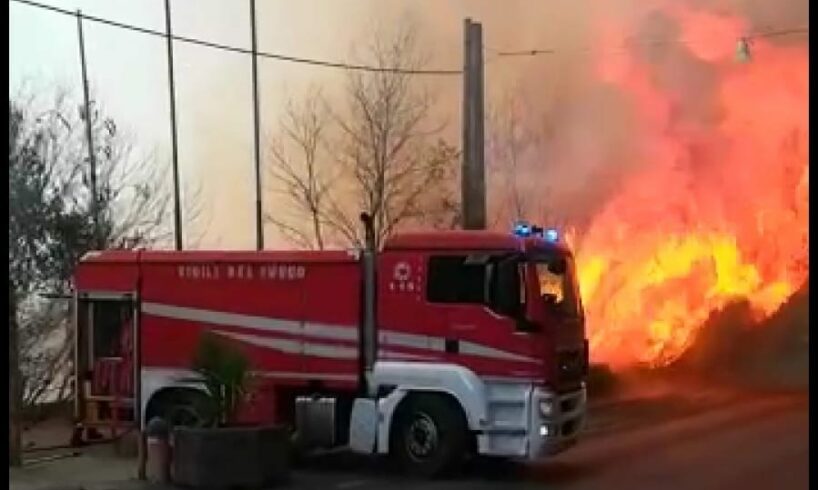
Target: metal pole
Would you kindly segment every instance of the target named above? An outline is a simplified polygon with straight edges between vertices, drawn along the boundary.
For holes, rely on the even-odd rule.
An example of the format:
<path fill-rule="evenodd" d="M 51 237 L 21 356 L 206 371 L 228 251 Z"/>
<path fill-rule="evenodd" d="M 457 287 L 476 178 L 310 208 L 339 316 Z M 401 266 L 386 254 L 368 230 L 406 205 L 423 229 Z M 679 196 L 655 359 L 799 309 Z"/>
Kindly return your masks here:
<path fill-rule="evenodd" d="M 256 4 L 255 0 L 250 0 L 251 27 L 252 33 L 252 72 L 253 94 L 254 122 L 254 153 L 256 193 L 255 212 L 256 238 L 256 246 L 257 250 L 263 250 L 264 246 L 264 236 L 262 216 L 261 179 L 260 156 L 260 140 L 259 136 L 260 126 L 258 85 L 257 56 Z"/>
<path fill-rule="evenodd" d="M 173 44 L 171 24 L 171 17 L 170 0 L 165 0 L 166 28 L 167 39 L 169 92 L 171 129 L 172 159 L 174 198 L 174 218 L 175 250 L 182 250 L 183 246 L 183 235 L 181 214 L 180 191 L 178 160 L 177 131 L 175 99 L 174 67 L 173 58 Z"/>
<path fill-rule="evenodd" d="M 461 185 L 462 207 L 462 225 L 464 229 L 484 229 L 486 224 L 486 208 L 484 158 L 483 60 L 482 55 L 482 24 L 466 19 L 464 25 L 464 72 L 463 105 L 463 155 Z"/>
<path fill-rule="evenodd" d="M 362 254 L 363 275 L 364 279 L 363 326 L 361 337 L 363 369 L 362 375 L 370 397 L 376 395 L 371 391 L 374 387 L 370 383 L 370 377 L 377 358 L 378 349 L 376 288 L 377 276 L 376 264 L 377 258 L 376 240 L 372 217 L 366 213 L 362 213 L 360 217 L 365 233 L 365 245 Z"/>
<path fill-rule="evenodd" d="M 485 147 L 484 138 L 484 83 L 483 60 L 482 23 L 472 23 L 471 27 L 473 31 L 471 39 L 472 59 L 472 94 L 473 99 L 472 112 L 472 129 L 473 133 L 471 142 L 473 146 L 471 153 L 472 163 L 471 167 L 472 173 L 470 186 L 473 193 L 473 226 L 477 229 L 486 229 L 486 198 L 484 152 Z"/>
<path fill-rule="evenodd" d="M 96 161 L 93 141 L 92 120 L 92 116 L 90 108 L 89 86 L 87 74 L 82 17 L 81 10 L 76 11 L 77 21 L 82 82 L 83 86 L 84 105 L 86 133 L 90 171 L 91 201 L 91 209 L 93 224 L 94 248 L 102 248 L 99 223 Z"/>
<path fill-rule="evenodd" d="M 77 424 L 85 418 L 85 407 L 84 398 L 85 396 L 83 383 L 85 378 L 83 374 L 87 371 L 82 367 L 87 360 L 82 350 L 84 343 L 84 337 L 83 333 L 80 329 L 80 316 L 82 313 L 80 307 L 78 290 L 74 289 L 71 298 L 71 324 L 73 335 L 73 390 L 74 420 Z M 72 440 L 78 443 L 82 441 L 82 429 L 75 424 Z"/>
<path fill-rule="evenodd" d="M 141 325 L 141 300 L 139 292 L 137 291 L 132 310 L 133 318 L 132 326 L 133 330 L 132 344 L 133 348 L 133 367 L 134 391 L 133 412 L 139 436 L 138 445 L 138 455 L 137 478 L 140 480 L 146 480 L 147 474 L 147 443 L 144 422 L 141 411 L 142 403 L 142 388 L 141 384 L 142 360 Z"/>
<path fill-rule="evenodd" d="M 471 112 L 470 108 L 471 100 L 471 51 L 470 47 L 471 43 L 471 18 L 464 19 L 463 78 L 462 107 L 462 153 L 461 176 L 461 225 L 463 229 L 470 229 L 470 213 L 471 215 L 469 190 L 470 172 L 471 150 L 470 136 L 471 138 Z"/>

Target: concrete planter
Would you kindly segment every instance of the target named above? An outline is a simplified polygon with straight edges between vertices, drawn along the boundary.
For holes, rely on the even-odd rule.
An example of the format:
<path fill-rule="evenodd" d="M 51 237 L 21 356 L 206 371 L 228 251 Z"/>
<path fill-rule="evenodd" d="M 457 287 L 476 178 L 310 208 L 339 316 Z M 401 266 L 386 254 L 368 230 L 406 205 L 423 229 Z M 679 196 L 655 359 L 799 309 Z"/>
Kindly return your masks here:
<path fill-rule="evenodd" d="M 289 474 L 290 460 L 289 436 L 284 429 L 275 427 L 179 428 L 173 431 L 173 480 L 176 485 L 198 488 L 263 488 L 286 480 Z"/>

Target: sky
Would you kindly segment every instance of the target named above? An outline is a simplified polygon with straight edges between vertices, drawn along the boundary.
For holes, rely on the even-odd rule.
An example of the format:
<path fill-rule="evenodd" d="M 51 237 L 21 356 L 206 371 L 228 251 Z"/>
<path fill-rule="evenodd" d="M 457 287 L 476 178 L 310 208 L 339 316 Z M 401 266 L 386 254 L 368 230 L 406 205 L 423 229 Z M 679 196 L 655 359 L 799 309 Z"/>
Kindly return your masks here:
<path fill-rule="evenodd" d="M 176 42 L 174 49 L 180 170 L 184 188 L 201 188 L 202 230 L 190 231 L 199 234 L 203 248 L 245 248 L 253 246 L 252 193 L 253 164 L 250 57 Z M 155 152 L 158 164 L 170 165 L 170 134 L 166 47 L 164 39 L 87 21 L 84 26 L 88 71 L 92 90 L 107 110 L 129 133 L 140 149 Z M 81 85 L 76 22 L 74 18 L 10 1 L 10 91 L 48 92 L 56 87 L 66 88 L 79 99 Z M 259 47 L 310 56 L 333 57 L 331 18 L 312 20 L 303 3 L 259 1 Z M 250 48 L 249 3 L 223 0 L 175 0 L 171 1 L 174 33 L 241 47 Z M 164 31 L 164 1 L 158 0 L 123 1 L 119 0 L 45 1 L 70 10 L 81 9 L 85 14 Z M 286 72 L 287 67 L 261 63 L 260 80 L 265 108 L 276 103 L 282 83 L 300 85 L 304 74 Z M 312 22 L 317 26 L 307 38 L 297 26 Z"/>
<path fill-rule="evenodd" d="M 253 165 L 251 65 L 249 56 L 175 42 L 174 48 L 180 172 L 183 187 L 199 187 L 202 193 L 199 247 L 239 249 L 254 247 L 253 210 Z M 170 134 L 166 44 L 162 38 L 86 21 L 84 30 L 89 77 L 93 93 L 143 151 L 154 151 L 159 164 L 170 165 Z M 349 59 L 350 47 L 367 24 L 385 15 L 371 0 L 348 0 L 344 2 L 263 0 L 257 2 L 259 50 L 338 61 Z M 48 93 L 57 87 L 68 90 L 80 101 L 81 89 L 76 18 L 11 1 L 9 5 L 10 92 Z M 171 0 L 173 33 L 250 49 L 249 2 L 230 0 Z M 339 71 L 263 60 L 259 64 L 262 131 L 264 139 L 274 128 L 280 109 L 287 97 L 309 84 L 325 84 L 339 79 Z M 46 4 L 156 30 L 164 30 L 164 0 L 42 0 Z M 459 68 L 459 23 L 455 23 L 452 56 L 437 56 L 434 61 L 445 67 Z M 460 90 L 459 77 L 448 83 L 453 91 Z M 268 230 L 269 242 L 278 244 L 275 230 Z"/>

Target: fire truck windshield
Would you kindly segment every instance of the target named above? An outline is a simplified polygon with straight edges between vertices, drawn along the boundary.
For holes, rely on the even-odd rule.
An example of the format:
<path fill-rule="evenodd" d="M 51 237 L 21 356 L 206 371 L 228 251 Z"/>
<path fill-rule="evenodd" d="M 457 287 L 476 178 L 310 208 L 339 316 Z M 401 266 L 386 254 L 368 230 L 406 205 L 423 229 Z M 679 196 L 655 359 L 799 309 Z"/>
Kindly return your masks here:
<path fill-rule="evenodd" d="M 549 309 L 562 315 L 573 317 L 580 317 L 581 309 L 577 284 L 575 279 L 574 264 L 570 256 L 552 256 L 550 257 L 538 257 L 533 260 L 536 270 L 540 287 L 540 297 Z"/>

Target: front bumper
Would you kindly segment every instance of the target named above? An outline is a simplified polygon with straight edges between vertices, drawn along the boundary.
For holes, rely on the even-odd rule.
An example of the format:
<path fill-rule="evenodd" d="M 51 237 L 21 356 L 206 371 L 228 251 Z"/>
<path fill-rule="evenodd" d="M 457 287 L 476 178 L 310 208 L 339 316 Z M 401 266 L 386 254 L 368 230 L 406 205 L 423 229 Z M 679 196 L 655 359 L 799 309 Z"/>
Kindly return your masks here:
<path fill-rule="evenodd" d="M 583 383 L 579 389 L 571 392 L 558 394 L 541 388 L 535 388 L 531 395 L 528 450 L 528 459 L 535 459 L 559 453 L 567 449 L 576 443 L 580 432 L 584 425 L 586 413 L 587 398 L 585 385 Z M 544 413 L 541 404 L 546 405 L 551 408 Z"/>

